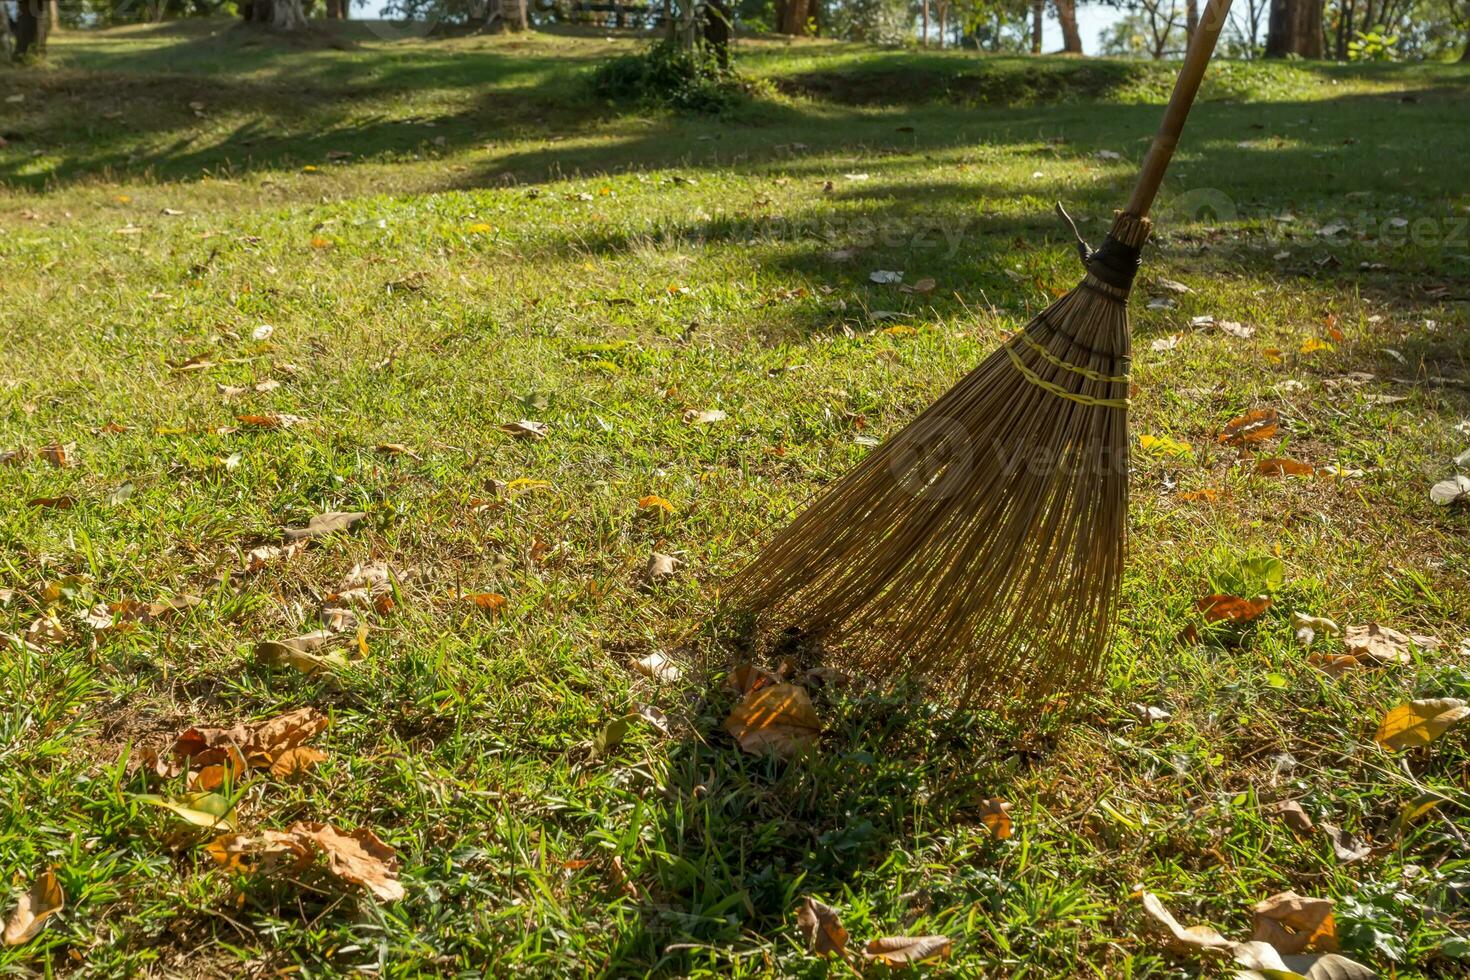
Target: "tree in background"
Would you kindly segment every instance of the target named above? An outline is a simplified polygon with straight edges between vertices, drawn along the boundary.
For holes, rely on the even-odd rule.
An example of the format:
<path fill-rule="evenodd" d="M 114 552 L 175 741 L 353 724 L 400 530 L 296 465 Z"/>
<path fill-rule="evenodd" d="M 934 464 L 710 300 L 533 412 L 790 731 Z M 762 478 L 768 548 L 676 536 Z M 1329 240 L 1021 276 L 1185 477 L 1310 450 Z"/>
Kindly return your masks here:
<path fill-rule="evenodd" d="M 1235 56 L 1251 59 L 1258 57 L 1260 53 L 1259 39 L 1263 19 L 1269 5 L 1269 0 L 1239 0 L 1232 8 L 1229 18 L 1229 24 L 1234 42 L 1232 46 Z"/>
<path fill-rule="evenodd" d="M 1266 57 L 1282 58 L 1292 56 L 1316 59 L 1323 57 L 1324 51 L 1323 28 L 1323 0 L 1270 0 L 1267 36 L 1264 51 Z"/>
<path fill-rule="evenodd" d="M 14 28 L 14 59 L 19 60 L 38 57 L 44 54 L 49 23 L 49 18 L 44 6 L 46 0 L 17 0 L 17 16 Z"/>
<path fill-rule="evenodd" d="M 1053 7 L 1063 36 L 1063 51 L 1070 54 L 1083 54 L 1082 40 L 1078 26 L 1076 9 L 1078 0 L 1052 0 Z"/>
<path fill-rule="evenodd" d="M 1128 5 L 1129 13 L 1114 23 L 1102 40 L 1103 53 L 1116 56 L 1133 57 L 1147 57 L 1156 60 L 1182 52 L 1188 42 L 1185 27 L 1186 12 L 1171 0 L 1136 0 Z"/>

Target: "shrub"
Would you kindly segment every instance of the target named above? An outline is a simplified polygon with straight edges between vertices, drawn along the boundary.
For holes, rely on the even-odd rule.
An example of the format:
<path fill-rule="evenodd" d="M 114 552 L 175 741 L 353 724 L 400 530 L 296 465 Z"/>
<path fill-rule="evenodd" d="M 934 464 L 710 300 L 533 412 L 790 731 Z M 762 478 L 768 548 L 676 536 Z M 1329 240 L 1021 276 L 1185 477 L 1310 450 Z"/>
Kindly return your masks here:
<path fill-rule="evenodd" d="M 599 66 L 592 76 L 592 87 L 600 97 L 616 102 L 661 106 L 694 111 L 715 113 L 729 108 L 746 96 L 750 87 L 733 69 L 721 67 L 711 52 L 698 46 L 689 51 L 670 41 L 662 41 L 641 53 L 617 57 Z"/>

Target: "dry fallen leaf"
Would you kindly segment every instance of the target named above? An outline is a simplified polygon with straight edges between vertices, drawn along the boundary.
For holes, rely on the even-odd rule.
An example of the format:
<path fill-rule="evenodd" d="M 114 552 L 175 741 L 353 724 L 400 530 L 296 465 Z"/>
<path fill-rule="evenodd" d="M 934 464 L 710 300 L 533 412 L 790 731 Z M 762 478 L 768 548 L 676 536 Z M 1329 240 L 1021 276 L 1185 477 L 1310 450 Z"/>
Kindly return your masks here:
<path fill-rule="evenodd" d="M 75 463 L 71 456 L 74 446 L 57 444 L 53 444 L 44 447 L 39 450 L 40 457 L 52 466 L 58 468 L 69 468 L 74 467 Z"/>
<path fill-rule="evenodd" d="M 882 937 L 871 940 L 864 946 L 864 956 L 867 960 L 882 962 L 890 966 L 901 966 L 920 963 L 937 959 L 948 959 L 952 952 L 952 942 L 948 937 L 940 935 L 913 937 Z"/>
<path fill-rule="evenodd" d="M 672 556 L 654 551 L 644 571 L 644 579 L 651 583 L 666 579 L 674 575 L 679 564 L 679 560 Z"/>
<path fill-rule="evenodd" d="M 1312 465 L 1293 459 L 1281 457 L 1259 459 L 1256 464 L 1255 471 L 1258 475 L 1269 476 L 1301 476 L 1308 477 L 1316 475 L 1317 471 Z"/>
<path fill-rule="evenodd" d="M 261 721 L 223 728 L 191 727 L 177 737 L 172 748 L 173 755 L 191 767 L 224 764 L 232 765 L 239 769 L 271 767 L 284 753 L 305 743 L 328 727 L 329 719 L 315 708 L 305 707 Z"/>
<path fill-rule="evenodd" d="M 1264 441 L 1274 437 L 1278 433 L 1279 417 L 1276 409 L 1257 409 L 1231 420 L 1221 431 L 1217 438 L 1218 443 L 1230 445 L 1242 445 Z"/>
<path fill-rule="evenodd" d="M 224 835 L 205 848 L 219 865 L 236 872 L 250 873 L 283 869 L 290 873 L 298 873 L 311 863 L 314 853 L 326 856 L 328 871 L 339 879 L 361 886 L 383 901 L 399 901 L 406 893 L 398 879 L 396 852 L 365 827 L 346 833 L 328 824 L 299 820 L 283 832 L 264 831 L 254 835 Z"/>
<path fill-rule="evenodd" d="M 306 423 L 307 419 L 303 417 L 284 413 L 267 413 L 263 414 L 249 414 L 237 415 L 236 419 L 241 425 L 253 428 L 273 430 L 289 428 Z"/>
<path fill-rule="evenodd" d="M 691 409 L 685 412 L 683 417 L 685 424 L 713 424 L 723 421 L 728 417 L 725 411 L 717 409 L 706 410 L 702 411 Z"/>
<path fill-rule="evenodd" d="M 999 840 L 1004 840 L 1010 838 L 1013 832 L 1012 820 L 1009 814 L 1012 804 L 998 797 L 985 799 L 981 805 L 981 822 L 989 831 L 993 837 Z"/>
<path fill-rule="evenodd" d="M 292 825 L 288 830 L 300 839 L 310 841 L 327 856 L 328 870 L 339 878 L 366 888 L 376 897 L 384 901 L 396 901 L 404 898 L 405 890 L 396 877 L 397 864 L 395 851 L 376 836 L 371 830 L 362 827 L 347 834 L 328 824 L 304 821 Z"/>
<path fill-rule="evenodd" d="M 366 512 L 328 512 L 311 517 L 304 528 L 286 528 L 282 534 L 287 542 L 302 541 L 347 530 L 366 517 Z"/>
<path fill-rule="evenodd" d="M 280 641 L 270 640 L 258 642 L 254 648 L 254 655 L 258 661 L 268 666 L 290 667 L 308 676 L 321 672 L 331 673 L 348 666 L 345 654 L 340 650 L 329 651 L 325 649 L 337 636 L 330 631 L 322 630 Z"/>
<path fill-rule="evenodd" d="M 1166 947 L 1169 951 L 1177 954 L 1188 953 L 1224 953 L 1234 945 L 1211 926 L 1203 925 L 1185 927 L 1180 924 L 1156 896 L 1144 891 L 1141 896 L 1144 910 L 1153 921 L 1167 932 Z"/>
<path fill-rule="evenodd" d="M 666 499 L 657 495 L 649 494 L 638 499 L 637 506 L 642 513 L 660 517 L 672 513 L 674 509 L 673 505 Z"/>
<path fill-rule="evenodd" d="M 755 754 L 773 754 L 785 757 L 793 756 L 815 745 L 823 727 L 810 700 L 803 687 L 789 683 L 781 683 L 751 691 L 735 707 L 727 719 L 725 727 L 745 751 Z"/>
<path fill-rule="evenodd" d="M 273 563 L 286 561 L 298 554 L 306 548 L 306 541 L 280 546 L 266 545 L 255 548 L 246 553 L 241 574 L 253 574 Z"/>
<path fill-rule="evenodd" d="M 1304 834 L 1312 832 L 1314 826 L 1310 817 L 1296 801 L 1282 801 L 1270 806 L 1269 811 L 1280 817 L 1284 823 L 1294 831 Z"/>
<path fill-rule="evenodd" d="M 1437 648 L 1441 641 L 1433 637 L 1407 634 L 1373 623 L 1361 626 L 1350 626 L 1346 628 L 1343 639 L 1347 654 L 1356 658 L 1379 664 L 1407 664 L 1411 662 L 1411 647 L 1424 651 Z"/>
<path fill-rule="evenodd" d="M 632 662 L 632 666 L 637 672 L 657 681 L 671 683 L 677 681 L 682 675 L 682 670 L 663 653 L 658 650 L 643 658 Z"/>
<path fill-rule="evenodd" d="M 845 956 L 848 933 L 835 909 L 810 897 L 805 897 L 796 917 L 798 927 L 806 939 L 811 953 L 822 956 L 833 955 Z"/>
<path fill-rule="evenodd" d="M 549 431 L 547 423 L 525 419 L 502 425 L 500 429 L 514 438 L 519 439 L 536 441 L 545 438 Z"/>
<path fill-rule="evenodd" d="M 1196 605 L 1207 623 L 1221 622 L 1242 623 L 1255 620 L 1271 607 L 1273 601 L 1268 597 L 1260 597 L 1250 600 L 1228 595 L 1214 594 L 1198 600 Z"/>
<path fill-rule="evenodd" d="M 1302 896 L 1287 890 L 1270 897 L 1254 905 L 1255 925 L 1252 940 L 1267 942 L 1282 954 L 1295 954 L 1310 951 L 1335 952 L 1338 947 L 1332 900 Z"/>
<path fill-rule="evenodd" d="M 41 931 L 47 918 L 64 909 L 65 895 L 52 869 L 46 869 L 35 876 L 28 890 L 21 895 L 5 926 L 3 933 L 4 946 L 16 946 L 26 943 Z"/>
<path fill-rule="evenodd" d="M 465 601 L 469 602 L 481 610 L 492 615 L 499 615 L 508 606 L 508 599 L 501 594 L 488 592 L 468 594 L 462 597 Z"/>
<path fill-rule="evenodd" d="M 1455 698 L 1414 700 L 1393 708 L 1384 717 L 1375 735 L 1375 741 L 1391 751 L 1428 745 L 1452 727 L 1470 715 L 1470 703 Z"/>
<path fill-rule="evenodd" d="M 1354 863 L 1373 854 L 1373 847 L 1365 841 L 1329 823 L 1322 823 L 1321 828 L 1332 844 L 1335 857 L 1342 864 Z"/>
<path fill-rule="evenodd" d="M 779 683 L 777 676 L 768 671 L 749 663 L 742 663 L 734 667 L 726 677 L 725 688 L 738 694 L 744 695 L 756 690 Z"/>

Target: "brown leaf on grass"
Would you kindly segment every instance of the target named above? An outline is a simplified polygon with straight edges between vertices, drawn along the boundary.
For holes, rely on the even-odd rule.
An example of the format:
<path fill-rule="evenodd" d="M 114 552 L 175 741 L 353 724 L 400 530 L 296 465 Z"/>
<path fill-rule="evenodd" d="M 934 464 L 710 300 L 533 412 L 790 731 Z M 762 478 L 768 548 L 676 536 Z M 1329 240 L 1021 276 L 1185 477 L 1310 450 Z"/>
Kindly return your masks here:
<path fill-rule="evenodd" d="M 247 552 L 241 574 L 253 574 L 276 562 L 285 562 L 305 549 L 306 541 L 281 546 L 266 545 L 255 548 Z"/>
<path fill-rule="evenodd" d="M 845 956 L 848 933 L 835 909 L 810 897 L 805 897 L 797 913 L 797 926 L 807 941 L 810 952 L 816 955 L 825 956 L 835 954 L 839 956 Z"/>
<path fill-rule="evenodd" d="M 1301 896 L 1291 890 L 1270 897 L 1254 905 L 1254 930 L 1251 940 L 1267 942 L 1282 954 L 1295 954 L 1309 951 L 1334 952 L 1338 949 L 1333 900 Z"/>
<path fill-rule="evenodd" d="M 305 772 L 317 764 L 326 760 L 327 756 L 324 752 L 309 746 L 297 746 L 287 749 L 278 755 L 271 764 L 270 769 L 272 775 L 280 779 L 287 779 Z"/>
<path fill-rule="evenodd" d="M 1181 501 L 1213 503 L 1219 499 L 1220 493 L 1217 489 L 1211 488 L 1205 488 L 1200 490 L 1181 492 L 1178 497 Z"/>
<path fill-rule="evenodd" d="M 891 966 L 902 966 L 949 958 L 952 952 L 952 942 L 948 937 L 940 935 L 913 937 L 883 937 L 872 939 L 865 945 L 863 954 L 866 960 L 881 962 Z"/>
<path fill-rule="evenodd" d="M 29 888 L 20 898 L 6 923 L 3 933 L 4 946 L 16 946 L 26 943 L 40 932 L 48 918 L 64 908 L 65 896 L 52 869 L 46 869 L 35 876 Z"/>
<path fill-rule="evenodd" d="M 1329 676 L 1335 678 L 1340 677 L 1352 668 L 1362 666 L 1358 658 L 1347 654 L 1313 653 L 1308 656 L 1308 663 L 1317 667 Z"/>
<path fill-rule="evenodd" d="M 235 416 L 238 423 L 246 427 L 270 430 L 284 429 L 307 423 L 307 419 L 303 417 L 284 413 L 267 413 L 265 414 L 244 414 Z"/>
<path fill-rule="evenodd" d="M 1328 953 L 1320 955 L 1305 955 L 1283 956 L 1282 960 L 1287 970 L 1306 980 L 1378 980 L 1379 974 L 1370 968 L 1337 953 Z"/>
<path fill-rule="evenodd" d="M 1272 600 L 1267 597 L 1248 599 L 1222 594 L 1214 594 L 1198 600 L 1196 605 L 1207 623 L 1221 622 L 1240 623 L 1250 622 L 1258 618 L 1271 607 Z"/>
<path fill-rule="evenodd" d="M 70 495 L 63 495 L 59 496 L 30 498 L 27 502 L 29 506 L 41 508 L 68 510 L 76 506 L 77 502 L 76 498 Z"/>
<path fill-rule="evenodd" d="M 543 422 L 523 419 L 512 423 L 507 423 L 500 426 L 500 430 L 517 439 L 536 441 L 545 438 L 549 430 L 548 425 Z"/>
<path fill-rule="evenodd" d="M 1427 651 L 1438 647 L 1442 641 L 1433 637 L 1407 634 L 1373 623 L 1361 626 L 1348 626 L 1344 633 L 1344 644 L 1348 655 L 1380 664 L 1409 664 L 1412 660 L 1410 651 L 1412 646 Z"/>
<path fill-rule="evenodd" d="M 1228 445 L 1245 445 L 1264 441 L 1274 437 L 1278 432 L 1279 417 L 1276 409 L 1258 409 L 1247 413 L 1228 422 L 1217 437 L 1217 442 Z"/>
<path fill-rule="evenodd" d="M 19 449 L 0 451 L 0 465 L 11 466 L 18 466 L 23 464 L 30 456 L 29 450 L 24 447 L 17 448 Z"/>
<path fill-rule="evenodd" d="M 1011 838 L 1013 831 L 1012 821 L 1009 813 L 1012 804 L 998 797 L 985 799 L 981 805 L 981 822 L 989 831 L 993 837 L 999 840 Z"/>
<path fill-rule="evenodd" d="M 641 894 L 637 886 L 626 871 L 621 855 L 614 855 L 611 860 L 610 865 L 611 876 L 625 896 L 631 900 L 636 901 L 640 900 Z"/>
<path fill-rule="evenodd" d="M 1305 834 L 1311 833 L 1314 828 L 1313 822 L 1310 817 L 1296 801 L 1281 801 L 1271 806 L 1268 811 L 1279 817 L 1289 828 L 1298 833 Z"/>
<path fill-rule="evenodd" d="M 1274 457 L 1257 460 L 1255 471 L 1258 475 L 1278 477 L 1291 476 L 1311 477 L 1317 474 L 1317 469 L 1310 464 L 1284 457 Z"/>
<path fill-rule="evenodd" d="M 653 552 L 644 571 L 644 580 L 650 583 L 661 581 L 674 575 L 679 564 L 679 560 L 672 556 L 658 552 Z"/>
<path fill-rule="evenodd" d="M 221 867 L 240 873 L 284 871 L 293 874 L 301 872 L 312 863 L 316 854 L 325 855 L 328 871 L 337 878 L 362 887 L 383 901 L 399 901 L 406 893 L 397 878 L 397 853 L 367 828 L 344 832 L 326 823 L 299 820 L 284 831 L 263 831 L 253 835 L 231 834 L 219 837 L 206 847 L 207 852 Z"/>
<path fill-rule="evenodd" d="M 299 542 L 348 530 L 367 516 L 365 512 L 328 512 L 311 517 L 304 528 L 287 528 L 282 532 L 286 542 Z"/>
<path fill-rule="evenodd" d="M 778 684 L 779 680 L 775 674 L 749 663 L 742 663 L 734 667 L 726 677 L 725 688 L 738 694 L 744 695 L 756 690 Z"/>
<path fill-rule="evenodd" d="M 71 455 L 75 447 L 72 445 L 52 444 L 39 449 L 39 456 L 47 463 L 56 468 L 71 468 L 76 465 Z"/>
<path fill-rule="evenodd" d="M 1373 854 L 1373 847 L 1362 839 L 1351 834 L 1332 824 L 1322 823 L 1321 829 L 1331 842 L 1336 859 L 1343 864 L 1354 863 Z"/>
<path fill-rule="evenodd" d="M 1426 746 L 1470 715 L 1470 703 L 1456 698 L 1415 700 L 1395 707 L 1385 715 L 1375 735 L 1375 741 L 1390 751 Z"/>
<path fill-rule="evenodd" d="M 271 873 L 281 869 L 293 875 L 301 872 L 313 862 L 314 852 L 310 846 L 291 833 L 264 830 L 254 834 L 228 834 L 217 838 L 205 846 L 205 851 L 218 865 L 231 872 L 241 874 Z"/>
<path fill-rule="evenodd" d="M 683 421 L 687 424 L 714 424 L 725 420 L 728 416 L 726 412 L 720 409 L 702 410 L 688 409 L 683 416 Z"/>
<path fill-rule="evenodd" d="M 645 676 L 661 682 L 676 682 L 682 675 L 682 671 L 673 661 L 660 651 L 656 651 L 643 658 L 631 661 L 634 670 Z"/>
<path fill-rule="evenodd" d="M 254 654 L 257 660 L 268 666 L 289 667 L 309 676 L 322 672 L 331 673 L 349 666 L 345 655 L 341 650 L 331 651 L 326 650 L 327 645 L 337 637 L 326 629 L 283 640 L 268 640 L 255 643 Z"/>
<path fill-rule="evenodd" d="M 1209 925 L 1182 926 L 1153 893 L 1143 892 L 1141 897 L 1144 910 L 1151 920 L 1165 931 L 1166 948 L 1170 953 L 1180 954 L 1197 953 L 1218 954 L 1230 950 L 1235 945 Z"/>
<path fill-rule="evenodd" d="M 242 771 L 249 768 L 269 768 L 286 752 L 305 743 L 328 727 L 329 719 L 315 708 L 305 707 L 265 720 L 223 728 L 191 727 L 177 737 L 172 748 L 173 756 L 191 766 L 232 765 Z"/>
<path fill-rule="evenodd" d="M 744 750 L 753 754 L 773 754 L 784 757 L 793 756 L 815 745 L 823 728 L 810 699 L 802 687 L 789 683 L 781 683 L 751 691 L 734 707 L 724 726 Z"/>
<path fill-rule="evenodd" d="M 463 599 L 485 612 L 493 616 L 500 614 L 508 606 L 508 599 L 499 593 L 482 592 L 464 595 Z"/>
<path fill-rule="evenodd" d="M 374 447 L 376 452 L 391 456 L 398 455 L 404 455 L 417 460 L 421 460 L 421 457 L 411 448 L 406 445 L 397 443 L 380 443 Z"/>
<path fill-rule="evenodd" d="M 337 877 L 365 888 L 381 901 L 396 901 L 404 898 L 405 890 L 397 878 L 396 852 L 366 827 L 345 833 L 328 824 L 300 820 L 287 829 L 299 840 L 309 841 L 326 855 L 328 870 Z"/>

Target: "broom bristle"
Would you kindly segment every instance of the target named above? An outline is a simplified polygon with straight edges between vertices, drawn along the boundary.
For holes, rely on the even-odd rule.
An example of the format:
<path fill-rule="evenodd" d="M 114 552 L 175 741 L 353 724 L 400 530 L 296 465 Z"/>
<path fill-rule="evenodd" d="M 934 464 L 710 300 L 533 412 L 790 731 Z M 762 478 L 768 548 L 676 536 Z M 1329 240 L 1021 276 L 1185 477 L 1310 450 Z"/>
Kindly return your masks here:
<path fill-rule="evenodd" d="M 730 584 L 730 594 L 740 606 L 827 638 L 859 667 L 878 675 L 919 673 L 943 682 L 967 703 L 1023 696 L 1030 701 L 1081 688 L 1097 679 L 1114 621 L 1125 546 L 1128 467 L 1127 401 L 1130 349 L 1126 292 L 1090 274 L 851 472 L 823 490 Z M 1120 215 L 1111 234 L 1128 245 L 1141 246 L 1149 223 Z"/>

